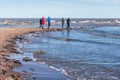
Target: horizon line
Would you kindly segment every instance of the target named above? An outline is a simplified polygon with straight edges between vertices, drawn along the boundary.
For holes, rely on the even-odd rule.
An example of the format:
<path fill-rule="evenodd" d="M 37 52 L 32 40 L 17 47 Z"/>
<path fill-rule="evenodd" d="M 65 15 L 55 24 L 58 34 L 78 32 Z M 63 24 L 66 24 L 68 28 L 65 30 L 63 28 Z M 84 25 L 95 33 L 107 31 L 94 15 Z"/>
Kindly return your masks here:
<path fill-rule="evenodd" d="M 87 17 L 89 18 L 85 17 L 86 18 L 81 17 L 81 19 L 92 19 L 90 18 L 95 19 L 120 19 L 119 17 L 105 17 L 107 18 L 103 17 L 104 18 L 100 17 L 95 17 L 97 18 L 93 17 Z M 38 17 L 0 17 L 0 19 L 5 18 L 3 19 L 8 18 L 38 18 Z M 79 18 L 80 20 L 80 17 L 60 17 L 63 18 Z M 61 18 L 59 17 L 50 17 L 53 18 Z M 39 19 L 40 18 L 42 17 L 39 17 Z M 45 18 L 47 18 L 46 16 Z"/>

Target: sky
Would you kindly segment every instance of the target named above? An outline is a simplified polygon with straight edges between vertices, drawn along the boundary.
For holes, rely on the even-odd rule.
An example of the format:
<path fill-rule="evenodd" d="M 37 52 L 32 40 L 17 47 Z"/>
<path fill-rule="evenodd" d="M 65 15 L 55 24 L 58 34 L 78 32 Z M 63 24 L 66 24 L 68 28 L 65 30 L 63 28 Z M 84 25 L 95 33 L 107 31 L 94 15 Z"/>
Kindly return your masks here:
<path fill-rule="evenodd" d="M 120 0 L 0 0 L 0 18 L 39 18 L 43 16 L 46 17 L 50 16 L 54 18 L 59 18 L 64 17 L 69 18 L 67 17 L 74 18 L 120 18 Z"/>

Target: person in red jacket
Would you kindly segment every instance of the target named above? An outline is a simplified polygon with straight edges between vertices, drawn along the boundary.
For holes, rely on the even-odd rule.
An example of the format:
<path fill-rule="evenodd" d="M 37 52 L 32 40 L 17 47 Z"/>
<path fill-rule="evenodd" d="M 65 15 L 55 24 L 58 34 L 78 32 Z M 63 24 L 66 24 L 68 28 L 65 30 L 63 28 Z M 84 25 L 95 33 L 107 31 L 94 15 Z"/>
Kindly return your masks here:
<path fill-rule="evenodd" d="M 44 27 L 45 21 L 44 17 L 43 16 L 41 21 L 42 25 L 41 24 L 43 30 Z"/>

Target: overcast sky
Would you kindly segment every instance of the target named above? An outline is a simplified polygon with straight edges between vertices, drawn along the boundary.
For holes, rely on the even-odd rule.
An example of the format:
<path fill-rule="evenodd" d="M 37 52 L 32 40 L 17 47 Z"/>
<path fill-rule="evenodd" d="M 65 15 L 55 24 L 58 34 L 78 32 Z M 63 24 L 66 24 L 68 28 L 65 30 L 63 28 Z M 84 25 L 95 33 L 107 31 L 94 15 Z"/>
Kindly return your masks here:
<path fill-rule="evenodd" d="M 56 18 L 66 17 L 79 18 L 120 18 L 120 0 L 0 0 L 0 18 L 39 18 L 43 16 L 48 17 L 46 16 L 50 16 Z"/>

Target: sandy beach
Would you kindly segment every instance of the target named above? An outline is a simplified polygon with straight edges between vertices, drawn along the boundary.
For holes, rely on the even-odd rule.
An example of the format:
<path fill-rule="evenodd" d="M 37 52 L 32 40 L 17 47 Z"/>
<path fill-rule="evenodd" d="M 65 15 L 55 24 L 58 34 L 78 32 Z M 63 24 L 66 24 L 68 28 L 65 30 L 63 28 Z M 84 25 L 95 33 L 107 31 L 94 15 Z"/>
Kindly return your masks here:
<path fill-rule="evenodd" d="M 7 58 L 11 52 L 12 51 L 14 52 L 15 50 L 13 49 L 14 45 L 13 43 L 12 45 L 12 39 L 17 36 L 32 32 L 38 31 L 42 31 L 42 29 L 36 28 L 0 28 L 0 39 L 1 37 L 0 42 L 0 80 L 22 80 L 20 76 L 17 72 L 12 71 L 13 67 L 18 66 L 19 66 L 22 64 L 18 61 L 13 59 L 9 59 Z M 48 29 L 43 29 L 46 30 Z"/>

